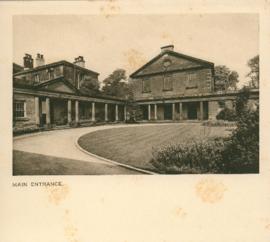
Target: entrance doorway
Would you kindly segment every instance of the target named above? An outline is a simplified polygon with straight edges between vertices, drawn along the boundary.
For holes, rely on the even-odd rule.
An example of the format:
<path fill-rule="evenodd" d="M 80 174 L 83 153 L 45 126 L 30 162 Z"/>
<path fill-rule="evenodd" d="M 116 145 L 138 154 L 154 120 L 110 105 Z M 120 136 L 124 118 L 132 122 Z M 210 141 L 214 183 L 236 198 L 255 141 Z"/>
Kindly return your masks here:
<path fill-rule="evenodd" d="M 164 120 L 172 120 L 172 104 L 164 104 Z"/>
<path fill-rule="evenodd" d="M 198 107 L 198 103 L 196 102 L 192 102 L 194 103 L 188 103 L 187 106 L 187 115 L 189 120 L 194 120 L 198 119 L 198 115 L 197 113 Z"/>
<path fill-rule="evenodd" d="M 146 105 L 142 105 L 141 108 L 143 116 L 143 120 L 148 120 L 148 106 Z"/>
<path fill-rule="evenodd" d="M 51 124 L 54 125 L 58 126 L 62 125 L 66 125 L 67 123 L 67 102 L 66 100 L 56 99 L 51 99 L 50 102 L 50 112 Z"/>

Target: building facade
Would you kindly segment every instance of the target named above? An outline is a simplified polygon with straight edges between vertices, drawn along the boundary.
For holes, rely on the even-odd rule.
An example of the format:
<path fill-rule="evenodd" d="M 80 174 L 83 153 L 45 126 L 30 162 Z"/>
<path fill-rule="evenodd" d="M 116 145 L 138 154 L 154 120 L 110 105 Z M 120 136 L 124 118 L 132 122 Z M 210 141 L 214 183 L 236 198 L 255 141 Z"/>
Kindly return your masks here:
<path fill-rule="evenodd" d="M 85 93 L 83 86 L 84 80 L 91 80 L 98 83 L 99 73 L 86 68 L 83 56 L 76 57 L 73 63 L 64 60 L 45 65 L 44 55 L 37 54 L 34 67 L 34 61 L 31 55 L 27 54 L 23 57 L 24 67 L 13 63 L 13 126 L 15 131 L 27 128 L 50 128 L 64 125 L 74 126 L 99 122 L 112 122 L 125 121 L 128 116 L 128 102 L 124 99 L 101 95 L 100 93 Z M 133 90 L 134 102 L 141 107 L 144 121 L 172 121 L 179 122 L 187 120 L 201 120 L 215 119 L 217 114 L 225 107 L 233 108 L 238 91 L 230 91 L 220 92 L 215 90 L 214 63 L 175 52 L 172 45 L 161 47 L 161 52 L 131 75 Z M 258 89 L 251 90 L 250 101 L 251 105 L 259 100 L 259 93 Z"/>
<path fill-rule="evenodd" d="M 233 108 L 234 101 L 239 91 L 226 91 L 222 92 L 216 91 L 214 73 L 214 63 L 175 52 L 173 45 L 161 47 L 160 53 L 132 74 L 129 76 L 133 79 L 134 93 L 134 99 L 140 106 L 143 111 L 143 120 L 171 120 L 175 121 L 190 120 L 202 120 L 215 119 L 220 110 L 226 107 Z M 258 100 L 258 90 L 252 90 L 251 102 Z"/>
<path fill-rule="evenodd" d="M 20 68 L 19 64 L 15 66 L 13 77 L 13 124 L 14 130 L 18 130 L 28 128 L 49 128 L 64 125 L 76 125 L 88 123 L 124 121 L 126 116 L 126 102 L 118 98 L 103 96 L 105 95 L 93 95 L 85 94 L 81 89 L 81 85 L 86 78 L 98 81 L 98 73 L 84 67 L 84 59 L 80 56 L 72 63 L 65 61 L 61 61 L 49 64 L 45 64 L 43 55 L 37 54 L 36 67 L 33 67 L 33 59 L 31 55 L 26 54 L 24 58 L 24 67 Z"/>

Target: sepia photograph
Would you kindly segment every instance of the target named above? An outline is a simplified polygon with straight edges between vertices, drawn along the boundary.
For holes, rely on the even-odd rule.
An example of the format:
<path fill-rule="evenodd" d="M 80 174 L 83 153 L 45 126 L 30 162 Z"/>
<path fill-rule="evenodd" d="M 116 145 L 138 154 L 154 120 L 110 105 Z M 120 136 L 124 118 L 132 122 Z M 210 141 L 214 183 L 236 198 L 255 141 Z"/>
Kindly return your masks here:
<path fill-rule="evenodd" d="M 13 48 L 12 71 L 13 87 L 13 160 L 12 164 L 13 176 L 66 175 L 151 175 L 166 174 L 174 175 L 189 174 L 259 174 L 259 53 L 259 15 L 254 13 L 205 14 L 175 14 L 153 15 L 149 14 L 103 15 L 16 15 L 12 16 Z"/>
<path fill-rule="evenodd" d="M 270 161 L 269 145 L 270 141 L 269 89 L 270 63 L 270 2 L 263 0 L 250 1 L 174 0 L 159 0 L 23 1 L 0 1 L 1 50 L 0 61 L 0 114 L 0 207 L 1 227 L 0 242 L 218 242 L 268 242 L 270 233 Z"/>

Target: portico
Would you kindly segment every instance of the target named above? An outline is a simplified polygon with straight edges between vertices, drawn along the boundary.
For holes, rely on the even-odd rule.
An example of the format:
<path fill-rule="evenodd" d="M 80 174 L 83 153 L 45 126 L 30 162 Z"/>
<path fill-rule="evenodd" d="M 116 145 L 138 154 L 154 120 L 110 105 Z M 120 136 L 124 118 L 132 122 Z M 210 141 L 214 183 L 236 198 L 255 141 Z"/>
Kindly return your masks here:
<path fill-rule="evenodd" d="M 86 96 L 48 92 L 44 91 L 38 91 L 15 88 L 14 91 L 15 98 L 18 94 L 27 103 L 34 97 L 34 108 L 33 115 L 28 114 L 25 118 L 33 121 L 36 126 L 49 128 L 51 127 L 65 125 L 75 126 L 86 123 L 105 122 L 116 122 L 125 121 L 126 115 L 126 105 L 122 100 L 103 98 L 94 98 Z"/>

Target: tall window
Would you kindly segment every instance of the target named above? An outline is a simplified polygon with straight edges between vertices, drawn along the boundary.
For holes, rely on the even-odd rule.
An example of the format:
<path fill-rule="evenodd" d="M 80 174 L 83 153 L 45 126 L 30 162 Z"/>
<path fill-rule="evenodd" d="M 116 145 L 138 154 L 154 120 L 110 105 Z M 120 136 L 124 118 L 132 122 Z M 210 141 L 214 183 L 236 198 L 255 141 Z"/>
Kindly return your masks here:
<path fill-rule="evenodd" d="M 198 87 L 197 78 L 197 74 L 195 73 L 188 73 L 187 76 L 187 88 L 196 88 Z"/>
<path fill-rule="evenodd" d="M 173 84 L 172 75 L 168 74 L 166 75 L 164 75 L 163 84 L 163 90 L 166 91 L 172 91 L 173 89 Z"/>
<path fill-rule="evenodd" d="M 82 83 L 85 79 L 85 74 L 83 73 L 78 73 L 77 76 L 77 88 L 79 89 L 80 88 Z"/>
<path fill-rule="evenodd" d="M 34 78 L 35 83 L 39 83 L 40 82 L 39 75 L 40 74 L 36 74 L 35 73 Z"/>
<path fill-rule="evenodd" d="M 26 117 L 26 105 L 25 101 L 16 101 L 18 100 L 14 101 L 14 111 L 13 109 L 14 117 L 17 118 L 21 118 Z"/>
<path fill-rule="evenodd" d="M 145 93 L 151 92 L 151 87 L 150 80 L 148 79 L 143 79 L 142 82 L 142 92 Z"/>
<path fill-rule="evenodd" d="M 55 78 L 55 75 L 54 68 L 50 68 L 47 70 L 49 79 L 50 80 Z"/>

